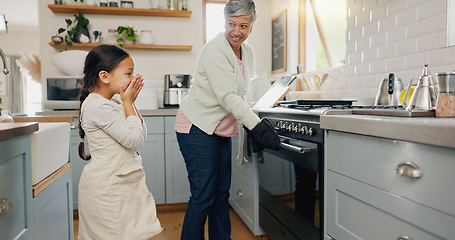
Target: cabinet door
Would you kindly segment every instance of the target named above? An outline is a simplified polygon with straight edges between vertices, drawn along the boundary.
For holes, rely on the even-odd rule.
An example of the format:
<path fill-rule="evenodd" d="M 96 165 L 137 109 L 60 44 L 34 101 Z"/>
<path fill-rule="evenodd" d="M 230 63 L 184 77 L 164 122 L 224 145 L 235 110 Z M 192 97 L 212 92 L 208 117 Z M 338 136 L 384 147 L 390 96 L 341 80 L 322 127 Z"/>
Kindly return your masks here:
<path fill-rule="evenodd" d="M 34 207 L 35 233 L 35 240 L 48 240 L 52 239 L 67 240 L 74 240 L 73 221 L 73 210 L 71 202 L 71 171 L 68 170 L 48 187 L 33 199 Z"/>
<path fill-rule="evenodd" d="M 165 117 L 165 129 L 166 133 L 165 136 L 166 180 L 166 203 L 182 203 L 187 202 L 190 194 L 190 190 L 189 183 L 187 177 L 187 172 L 184 160 L 182 155 L 180 151 L 176 136 L 175 131 L 173 130 L 175 122 L 175 117 Z"/>
<path fill-rule="evenodd" d="M 146 183 L 150 192 L 152 193 L 155 200 L 156 204 L 165 204 L 165 176 L 164 149 L 163 134 L 149 134 L 146 140 L 139 150 L 142 158 L 142 163 L 143 167 L 146 177 Z"/>
<path fill-rule="evenodd" d="M 78 187 L 82 171 L 85 165 L 91 161 L 86 161 L 81 159 L 79 156 L 78 151 L 78 147 L 80 142 L 80 138 L 78 134 L 78 129 L 71 129 L 70 146 L 70 157 L 72 176 L 72 189 L 73 195 L 72 193 L 73 198 L 72 203 L 73 201 L 73 209 L 78 209 Z M 87 144 L 87 139 L 85 142 L 85 147 L 86 153 L 89 153 L 88 145 Z"/>
<path fill-rule="evenodd" d="M 33 239 L 34 223 L 33 219 L 32 196 L 31 163 L 31 144 L 30 135 L 13 138 L 5 141 L 0 141 L 0 201 L 3 205 L 12 207 L 7 211 L 0 214 L 0 240 L 21 239 Z"/>
<path fill-rule="evenodd" d="M 182 203 L 187 202 L 190 194 L 190 190 L 185 163 L 180 151 L 179 148 L 175 133 L 173 134 L 165 134 L 166 172 L 166 203 Z"/>

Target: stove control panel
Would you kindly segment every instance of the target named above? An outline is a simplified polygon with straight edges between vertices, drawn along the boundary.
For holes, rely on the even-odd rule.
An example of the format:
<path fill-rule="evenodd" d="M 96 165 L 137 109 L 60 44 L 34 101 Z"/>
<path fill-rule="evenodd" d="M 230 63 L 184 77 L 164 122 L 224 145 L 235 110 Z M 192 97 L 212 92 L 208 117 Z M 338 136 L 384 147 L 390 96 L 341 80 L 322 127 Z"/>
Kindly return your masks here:
<path fill-rule="evenodd" d="M 315 143 L 323 143 L 323 132 L 320 128 L 319 122 L 309 121 L 305 121 L 297 119 L 276 118 L 272 117 L 268 117 L 278 134 L 278 135 L 293 139 L 307 141 Z"/>
<path fill-rule="evenodd" d="M 296 133 L 306 135 L 312 136 L 313 134 L 313 128 L 307 125 L 300 123 L 293 122 L 287 121 L 280 121 L 282 120 L 275 122 L 275 129 L 278 131 L 284 131 Z"/>

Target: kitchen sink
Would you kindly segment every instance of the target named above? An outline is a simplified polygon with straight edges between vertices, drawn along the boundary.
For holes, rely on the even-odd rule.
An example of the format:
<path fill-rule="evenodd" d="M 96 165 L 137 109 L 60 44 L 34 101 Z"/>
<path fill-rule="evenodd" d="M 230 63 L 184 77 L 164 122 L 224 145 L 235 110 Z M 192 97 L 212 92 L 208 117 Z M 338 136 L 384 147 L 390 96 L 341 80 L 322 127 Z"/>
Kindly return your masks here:
<path fill-rule="evenodd" d="M 31 134 L 31 138 L 32 184 L 34 185 L 40 182 L 68 162 L 69 156 L 70 126 L 70 124 L 66 122 L 39 122 L 39 130 Z"/>

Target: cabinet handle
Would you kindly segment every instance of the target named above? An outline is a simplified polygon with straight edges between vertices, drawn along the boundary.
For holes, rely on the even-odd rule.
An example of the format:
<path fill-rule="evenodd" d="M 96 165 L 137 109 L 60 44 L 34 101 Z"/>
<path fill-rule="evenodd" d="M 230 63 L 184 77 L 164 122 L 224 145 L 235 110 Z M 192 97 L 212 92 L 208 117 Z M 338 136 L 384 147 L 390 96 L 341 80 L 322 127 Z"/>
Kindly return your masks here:
<path fill-rule="evenodd" d="M 78 125 L 76 124 L 71 124 L 70 127 L 72 129 L 77 129 L 78 127 Z"/>
<path fill-rule="evenodd" d="M 244 196 L 243 195 L 243 193 L 240 189 L 237 191 L 237 195 L 240 197 Z"/>
<path fill-rule="evenodd" d="M 6 200 L 8 199 L 3 198 L 1 199 L 0 200 L 0 214 L 2 214 L 8 212 L 12 207 L 12 205 Z"/>
<path fill-rule="evenodd" d="M 407 236 L 401 236 L 396 239 L 398 240 L 413 240 L 411 237 Z"/>
<path fill-rule="evenodd" d="M 421 178 L 423 174 L 422 171 L 418 165 L 414 163 L 410 162 L 402 162 L 397 165 L 395 169 L 395 172 L 400 175 L 403 176 L 414 178 Z"/>

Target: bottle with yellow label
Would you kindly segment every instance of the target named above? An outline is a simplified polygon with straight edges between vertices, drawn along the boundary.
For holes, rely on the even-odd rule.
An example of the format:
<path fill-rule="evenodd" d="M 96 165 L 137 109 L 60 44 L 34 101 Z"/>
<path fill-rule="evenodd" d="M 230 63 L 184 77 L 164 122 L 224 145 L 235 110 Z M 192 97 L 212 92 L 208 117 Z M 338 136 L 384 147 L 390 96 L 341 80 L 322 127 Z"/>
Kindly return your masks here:
<path fill-rule="evenodd" d="M 0 123 L 13 123 L 14 121 L 14 120 L 10 114 L 9 113 L 9 112 L 6 107 L 3 107 L 1 113 L 0 119 Z"/>

